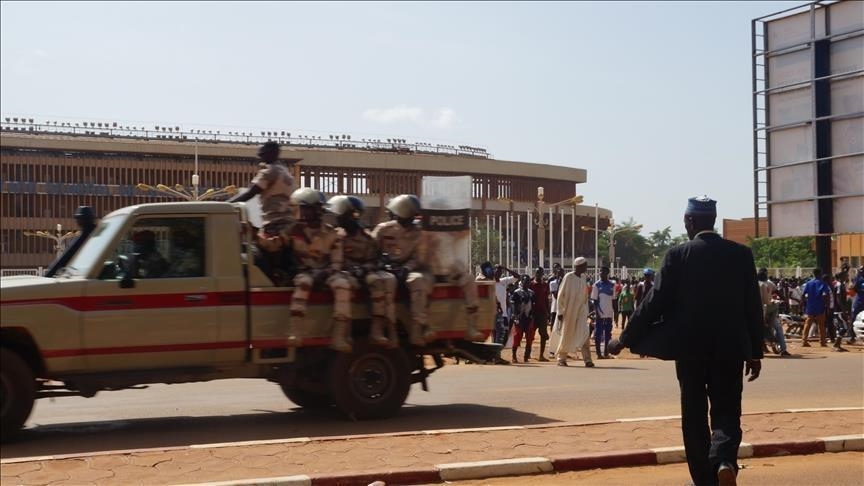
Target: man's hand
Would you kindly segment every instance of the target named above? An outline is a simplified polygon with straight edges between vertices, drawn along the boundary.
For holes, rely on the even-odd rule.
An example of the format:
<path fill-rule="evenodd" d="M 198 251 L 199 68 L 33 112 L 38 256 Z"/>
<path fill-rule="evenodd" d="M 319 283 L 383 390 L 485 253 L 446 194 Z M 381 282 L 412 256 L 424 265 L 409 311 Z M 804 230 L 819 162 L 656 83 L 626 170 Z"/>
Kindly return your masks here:
<path fill-rule="evenodd" d="M 608 343 L 607 348 L 608 352 L 612 354 L 617 356 L 625 347 L 618 338 L 612 340 Z"/>
<path fill-rule="evenodd" d="M 745 363 L 745 376 L 749 375 L 748 382 L 751 382 L 755 380 L 760 376 L 761 370 L 761 360 L 757 359 L 747 360 Z"/>

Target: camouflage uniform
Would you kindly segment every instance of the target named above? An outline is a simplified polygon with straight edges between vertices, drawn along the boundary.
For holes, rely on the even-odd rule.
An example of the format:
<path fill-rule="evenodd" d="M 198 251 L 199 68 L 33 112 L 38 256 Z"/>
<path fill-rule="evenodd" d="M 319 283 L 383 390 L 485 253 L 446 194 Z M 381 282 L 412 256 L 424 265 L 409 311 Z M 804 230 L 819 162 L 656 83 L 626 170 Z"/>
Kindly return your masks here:
<path fill-rule="evenodd" d="M 372 317 L 373 321 L 370 335 L 375 344 L 390 344 L 394 347 L 398 341 L 395 325 L 396 318 L 394 297 L 397 285 L 397 280 L 393 274 L 379 269 L 381 261 L 377 243 L 366 229 L 360 228 L 352 235 L 342 227 L 336 229 L 342 239 L 344 259 L 343 269 L 349 273 L 349 280 L 353 289 L 359 289 L 362 281 L 369 290 L 372 306 Z M 389 338 L 383 336 L 383 328 L 387 326 Z"/>
<path fill-rule="evenodd" d="M 406 228 L 394 220 L 378 224 L 371 235 L 378 243 L 380 251 L 385 254 L 387 262 L 392 266 L 393 270 L 401 273 L 410 292 L 411 300 L 410 306 L 412 319 L 411 334 L 411 340 L 413 344 L 421 346 L 428 340 L 434 339 L 435 335 L 434 330 L 427 329 L 425 335 L 421 331 L 427 324 L 428 297 L 432 290 L 434 281 L 431 275 L 423 270 L 423 263 L 426 255 L 424 238 L 420 226 L 415 223 Z"/>
<path fill-rule="evenodd" d="M 290 232 L 291 247 L 298 265 L 298 272 L 294 279 L 295 288 L 289 309 L 293 317 L 301 320 L 305 318 L 308 296 L 314 284 L 326 275 L 325 283 L 332 291 L 334 296 L 333 317 L 332 347 L 339 351 L 350 352 L 351 297 L 351 285 L 345 272 L 341 271 L 343 264 L 343 251 L 341 238 L 333 227 L 320 221 L 320 216 L 325 202 L 323 196 L 320 192 L 310 188 L 301 188 L 293 193 L 291 199 L 301 206 L 301 217 L 306 210 L 313 211 L 307 216 L 310 220 L 302 220 L 294 224 Z M 310 224 L 313 220 L 316 224 Z"/>
<path fill-rule="evenodd" d="M 294 221 L 294 206 L 289 199 L 294 189 L 294 179 L 287 166 L 278 162 L 268 163 L 259 163 L 259 170 L 251 182 L 261 188 L 260 198 L 263 223 L 258 235 L 261 248 L 268 252 L 275 252 L 280 250 L 284 244 L 284 238 L 290 231 L 290 227 Z"/>

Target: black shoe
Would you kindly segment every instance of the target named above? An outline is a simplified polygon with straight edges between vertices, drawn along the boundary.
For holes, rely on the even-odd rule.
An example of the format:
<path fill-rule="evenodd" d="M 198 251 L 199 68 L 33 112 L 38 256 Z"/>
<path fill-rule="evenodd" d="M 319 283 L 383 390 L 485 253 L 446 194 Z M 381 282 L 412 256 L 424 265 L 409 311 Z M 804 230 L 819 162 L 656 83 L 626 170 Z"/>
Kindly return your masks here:
<path fill-rule="evenodd" d="M 733 465 L 726 463 L 721 463 L 717 472 L 718 486 L 737 486 L 736 471 Z"/>
<path fill-rule="evenodd" d="M 787 351 L 782 351 L 780 354 L 781 357 L 787 357 L 792 355 Z"/>
<path fill-rule="evenodd" d="M 590 368 L 596 367 L 594 363 L 589 361 L 590 362 L 585 363 L 585 367 Z"/>
<path fill-rule="evenodd" d="M 564 360 L 557 360 L 557 366 L 567 367 L 569 366 L 567 362 Z"/>

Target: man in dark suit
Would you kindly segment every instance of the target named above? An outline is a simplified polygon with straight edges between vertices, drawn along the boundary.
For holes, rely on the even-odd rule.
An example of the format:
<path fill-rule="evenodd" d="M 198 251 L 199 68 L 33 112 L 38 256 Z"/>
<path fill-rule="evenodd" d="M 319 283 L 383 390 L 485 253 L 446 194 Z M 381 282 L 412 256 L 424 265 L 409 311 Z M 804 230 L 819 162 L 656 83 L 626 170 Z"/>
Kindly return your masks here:
<path fill-rule="evenodd" d="M 736 485 L 738 448 L 742 438 L 740 423 L 743 375 L 750 375 L 748 382 L 758 378 L 761 368 L 763 333 L 762 311 L 753 256 L 749 248 L 724 239 L 713 231 L 716 215 L 716 202 L 706 197 L 689 199 L 683 222 L 691 241 L 670 249 L 666 255 L 655 284 L 635 311 L 628 326 L 617 341 L 610 342 L 610 351 L 617 354 L 626 346 L 636 353 L 676 361 L 676 372 L 681 390 L 682 430 L 690 474 L 696 485 Z M 710 430 L 707 418 L 710 399 Z"/>

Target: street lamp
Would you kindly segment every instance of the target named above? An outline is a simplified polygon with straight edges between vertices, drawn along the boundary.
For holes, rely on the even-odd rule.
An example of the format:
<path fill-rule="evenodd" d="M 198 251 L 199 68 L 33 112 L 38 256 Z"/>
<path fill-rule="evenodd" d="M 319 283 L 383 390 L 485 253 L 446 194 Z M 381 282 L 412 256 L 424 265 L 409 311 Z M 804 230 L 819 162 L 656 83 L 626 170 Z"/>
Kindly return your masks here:
<path fill-rule="evenodd" d="M 605 230 L 601 230 L 587 226 L 583 226 L 580 228 L 584 231 L 595 230 L 595 274 L 597 271 L 598 263 L 598 237 L 600 233 L 607 235 L 609 242 L 609 250 L 610 272 L 613 276 L 616 261 L 615 250 L 615 244 L 614 239 L 617 234 L 627 231 L 639 231 L 643 228 L 641 224 L 630 226 L 621 226 L 615 227 L 614 220 L 610 218 L 610 224 Z"/>
<path fill-rule="evenodd" d="M 55 243 L 55 252 L 57 257 L 63 254 L 66 248 L 66 242 L 71 239 L 80 235 L 80 231 L 74 231 L 63 233 L 62 226 L 59 222 L 56 226 L 56 231 L 54 235 L 49 231 L 43 231 L 41 230 L 33 232 L 25 231 L 23 234 L 27 236 L 34 236 L 46 238 L 53 240 Z"/>
<path fill-rule="evenodd" d="M 203 201 L 236 194 L 238 190 L 233 184 L 219 189 L 210 188 L 202 194 L 199 194 L 198 155 L 197 137 L 195 143 L 195 160 L 193 173 L 191 179 L 191 191 L 181 184 L 177 184 L 172 188 L 162 184 L 158 184 L 154 187 L 144 183 L 140 183 L 136 185 L 137 189 L 144 191 L 150 191 L 159 192 L 190 201 Z"/>

